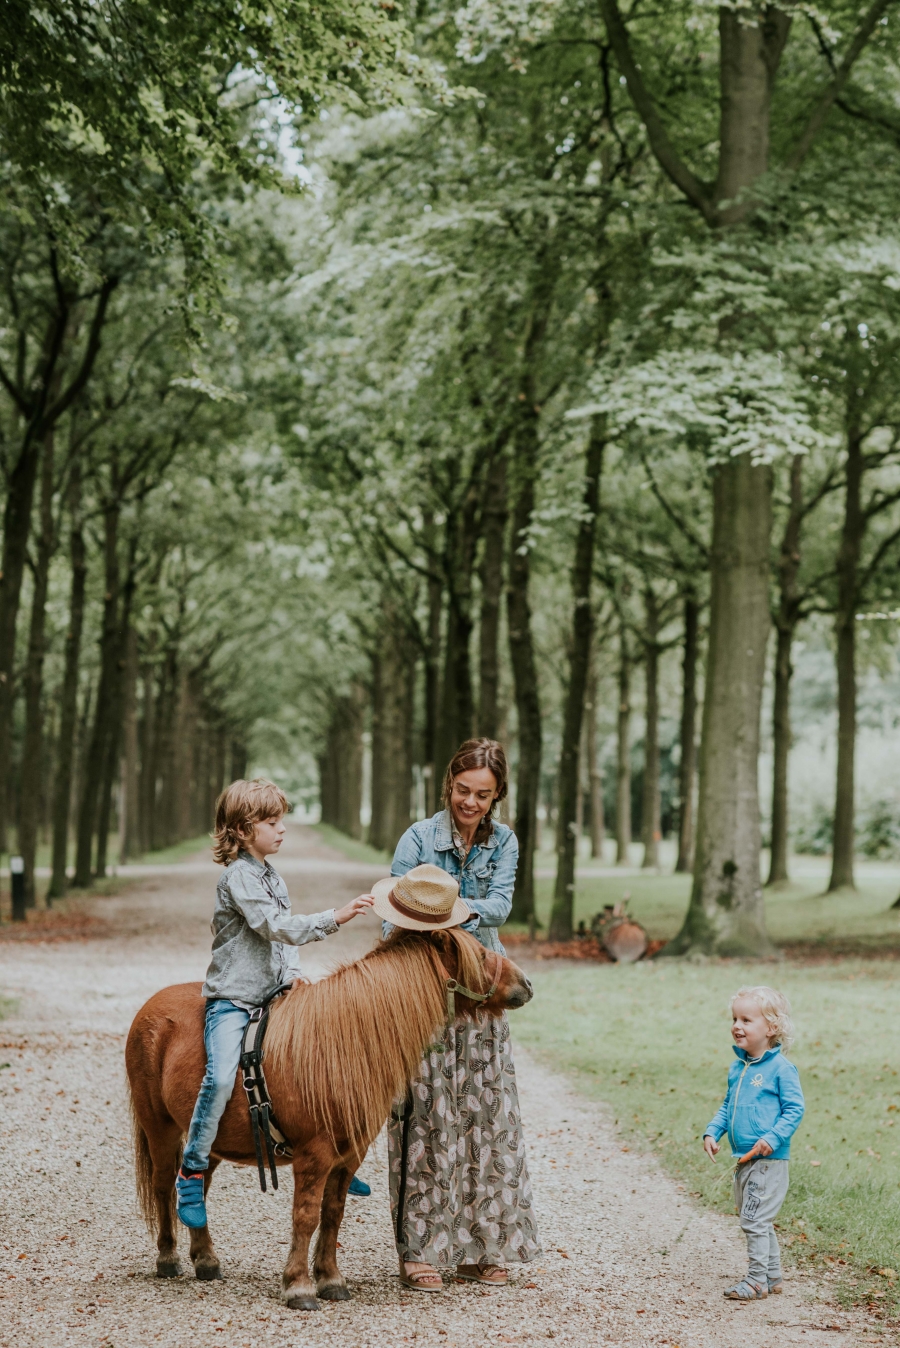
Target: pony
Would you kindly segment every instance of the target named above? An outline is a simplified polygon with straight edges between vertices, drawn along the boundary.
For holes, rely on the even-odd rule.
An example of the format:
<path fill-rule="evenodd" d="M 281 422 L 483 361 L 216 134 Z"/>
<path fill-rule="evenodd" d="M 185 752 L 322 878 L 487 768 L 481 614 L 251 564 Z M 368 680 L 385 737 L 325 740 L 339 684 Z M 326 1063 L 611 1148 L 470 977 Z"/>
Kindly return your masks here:
<path fill-rule="evenodd" d="M 322 981 L 295 987 L 272 1004 L 264 1048 L 266 1078 L 278 1123 L 291 1144 L 292 1156 L 279 1161 L 293 1169 L 292 1243 L 282 1277 L 284 1301 L 293 1310 L 319 1310 L 319 1298 L 336 1301 L 351 1297 L 335 1256 L 349 1182 L 448 1015 L 448 983 L 463 985 L 454 995 L 457 1016 L 499 1015 L 532 999 L 530 981 L 510 959 L 486 949 L 460 928 L 424 933 L 398 929 L 360 960 L 344 965 Z M 184 1141 L 205 1068 L 203 1036 L 205 1005 L 198 982 L 167 987 L 153 996 L 135 1016 L 126 1042 L 125 1059 L 131 1102 L 137 1195 L 147 1225 L 157 1236 L 157 1276 L 180 1276 L 176 1239 L 175 1180 Z M 256 1166 L 249 1112 L 238 1072 L 235 1089 L 220 1123 L 206 1178 L 206 1193 L 220 1162 Z M 208 1226 L 190 1232 L 190 1256 L 198 1280 L 222 1277 Z M 316 1226 L 319 1232 L 310 1276 L 309 1245 Z"/>

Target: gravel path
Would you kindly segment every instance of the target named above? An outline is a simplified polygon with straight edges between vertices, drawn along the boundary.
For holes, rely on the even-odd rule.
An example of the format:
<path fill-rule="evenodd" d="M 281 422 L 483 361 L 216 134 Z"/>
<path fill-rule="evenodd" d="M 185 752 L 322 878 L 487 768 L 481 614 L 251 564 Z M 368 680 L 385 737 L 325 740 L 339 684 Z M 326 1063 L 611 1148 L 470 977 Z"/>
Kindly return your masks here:
<path fill-rule="evenodd" d="M 470 1284 L 448 1283 L 442 1297 L 400 1291 L 390 1227 L 383 1139 L 375 1144 L 360 1173 L 374 1186 L 370 1200 L 350 1199 L 342 1232 L 343 1268 L 355 1300 L 324 1304 L 321 1314 L 290 1313 L 279 1301 L 280 1273 L 288 1247 L 290 1186 L 262 1196 L 251 1171 L 222 1166 L 212 1189 L 211 1221 L 226 1277 L 220 1284 L 199 1284 L 190 1277 L 160 1282 L 153 1276 L 155 1248 L 137 1215 L 133 1196 L 122 1053 L 129 1020 L 148 995 L 167 983 L 202 977 L 208 955 L 208 920 L 217 869 L 202 860 L 138 880 L 126 894 L 89 905 L 105 924 L 87 939 L 56 943 L 0 942 L 0 991 L 18 999 L 18 1009 L 0 1027 L 0 1348 L 128 1348 L 209 1344 L 240 1348 L 284 1348 L 299 1344 L 340 1344 L 342 1348 L 404 1344 L 425 1348 L 470 1348 L 482 1344 L 668 1345 L 672 1348 L 754 1348 L 886 1341 L 874 1324 L 835 1310 L 821 1281 L 791 1276 L 784 1296 L 746 1307 L 722 1302 L 722 1290 L 744 1267 L 743 1243 L 735 1223 L 701 1210 L 647 1158 L 623 1148 L 607 1112 L 571 1093 L 564 1080 L 517 1053 L 522 1108 L 545 1256 L 516 1274 L 510 1290 L 489 1292 Z M 312 911 L 345 901 L 366 886 L 365 867 L 346 865 L 302 826 L 291 826 L 284 867 L 297 910 Z M 304 954 L 309 972 L 324 973 L 332 962 L 361 953 L 378 930 L 372 919 L 362 919 Z"/>

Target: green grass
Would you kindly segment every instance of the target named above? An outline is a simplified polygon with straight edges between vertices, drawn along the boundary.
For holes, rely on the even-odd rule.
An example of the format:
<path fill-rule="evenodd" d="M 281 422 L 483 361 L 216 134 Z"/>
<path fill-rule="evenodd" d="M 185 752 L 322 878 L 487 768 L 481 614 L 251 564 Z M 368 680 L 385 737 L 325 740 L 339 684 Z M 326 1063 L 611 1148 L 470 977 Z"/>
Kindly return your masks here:
<path fill-rule="evenodd" d="M 722 1100 L 731 1053 L 727 999 L 742 983 L 776 983 L 791 999 L 799 1034 L 791 1056 L 800 1071 L 808 1111 L 792 1144 L 791 1188 L 779 1221 L 786 1255 L 846 1261 L 845 1295 L 892 1307 L 894 1282 L 867 1269 L 900 1267 L 900 1079 L 897 1068 L 895 1025 L 900 1017 L 900 983 L 891 962 L 853 960 L 807 967 L 728 963 L 701 965 L 668 961 L 630 966 L 569 966 L 536 973 L 534 1002 L 514 1015 L 514 1035 L 546 1062 L 571 1074 L 578 1090 L 608 1103 L 627 1138 L 653 1149 L 669 1171 L 684 1181 L 694 1196 L 723 1212 L 733 1212 L 728 1150 L 713 1165 L 702 1151 L 701 1133 Z"/>
<path fill-rule="evenodd" d="M 346 834 L 327 824 L 320 823 L 312 826 L 324 844 L 338 851 L 349 860 L 356 862 L 370 863 L 376 866 L 384 866 L 386 875 L 388 874 L 391 862 L 391 854 L 374 848 L 365 843 L 351 838 Z"/>
<path fill-rule="evenodd" d="M 886 944 L 900 950 L 900 911 L 891 908 L 899 887 L 896 879 L 873 879 L 863 876 L 856 891 L 840 891 L 833 895 L 823 895 L 821 880 L 802 878 L 781 891 L 765 891 L 768 932 L 777 943 L 814 942 L 864 954 L 869 949 L 883 949 Z M 575 920 L 589 921 L 604 905 L 621 901 L 627 894 L 630 913 L 646 927 L 652 939 L 670 939 L 681 927 L 692 884 L 689 875 L 649 875 L 579 877 L 576 889 Z M 536 906 L 540 922 L 546 930 L 552 901 L 553 880 L 544 876 L 537 881 Z"/>

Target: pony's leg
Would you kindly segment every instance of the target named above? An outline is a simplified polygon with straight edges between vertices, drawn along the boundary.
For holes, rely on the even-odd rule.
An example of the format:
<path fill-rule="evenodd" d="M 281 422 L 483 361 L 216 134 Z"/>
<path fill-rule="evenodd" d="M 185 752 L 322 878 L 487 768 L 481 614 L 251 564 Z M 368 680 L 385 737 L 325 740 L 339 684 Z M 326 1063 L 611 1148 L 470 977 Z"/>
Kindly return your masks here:
<path fill-rule="evenodd" d="M 343 1217 L 346 1197 L 352 1176 L 358 1163 L 351 1168 L 345 1165 L 339 1165 L 333 1169 L 327 1180 L 324 1191 L 319 1229 L 313 1263 L 313 1272 L 319 1297 L 326 1300 L 339 1301 L 350 1299 L 351 1295 L 337 1264 L 336 1250 L 338 1234 Z"/>
<path fill-rule="evenodd" d="M 163 1278 L 180 1276 L 182 1270 L 177 1255 L 177 1229 L 175 1223 L 175 1181 L 179 1159 L 182 1132 L 170 1119 L 167 1124 L 159 1128 L 148 1140 L 152 1166 L 152 1187 L 156 1207 L 157 1241 L 158 1252 L 157 1263 L 157 1276 Z"/>
<path fill-rule="evenodd" d="M 317 1138 L 293 1158 L 294 1183 L 292 1244 L 283 1274 L 284 1297 L 289 1308 L 299 1310 L 319 1310 L 315 1284 L 310 1277 L 308 1261 L 310 1241 L 320 1218 L 326 1181 L 337 1159 L 333 1148 L 325 1137 Z"/>
<path fill-rule="evenodd" d="M 198 1280 L 216 1280 L 222 1277 L 219 1260 L 207 1227 L 192 1229 L 190 1235 L 190 1256 L 194 1266 L 196 1276 Z M 213 1175 L 220 1162 L 218 1158 L 210 1157 L 209 1165 L 206 1173 L 204 1185 L 204 1195 L 208 1196 Z"/>

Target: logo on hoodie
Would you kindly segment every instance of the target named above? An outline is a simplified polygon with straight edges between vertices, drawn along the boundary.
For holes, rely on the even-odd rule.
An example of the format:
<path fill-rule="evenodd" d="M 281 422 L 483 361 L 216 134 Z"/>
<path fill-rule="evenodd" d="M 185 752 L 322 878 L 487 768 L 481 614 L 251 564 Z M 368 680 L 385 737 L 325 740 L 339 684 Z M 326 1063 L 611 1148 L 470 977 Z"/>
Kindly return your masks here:
<path fill-rule="evenodd" d="M 758 1087 L 762 1087 L 764 1084 L 764 1079 L 762 1073 L 757 1073 L 751 1080 L 751 1085 Z"/>

